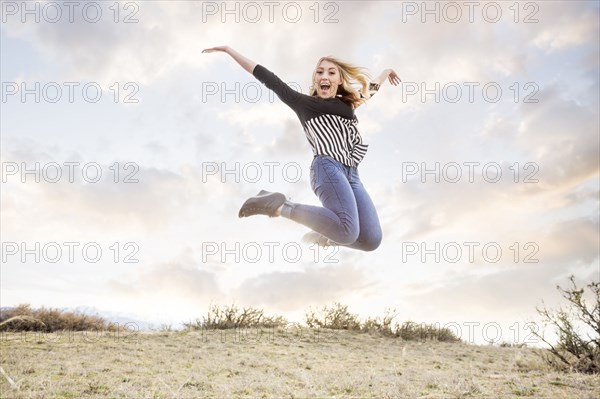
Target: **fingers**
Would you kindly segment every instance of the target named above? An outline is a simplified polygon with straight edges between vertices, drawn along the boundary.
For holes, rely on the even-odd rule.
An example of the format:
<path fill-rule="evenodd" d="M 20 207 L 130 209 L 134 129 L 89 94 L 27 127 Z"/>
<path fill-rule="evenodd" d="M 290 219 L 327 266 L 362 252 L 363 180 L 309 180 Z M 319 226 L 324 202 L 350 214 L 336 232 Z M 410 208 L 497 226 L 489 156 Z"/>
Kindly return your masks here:
<path fill-rule="evenodd" d="M 390 83 L 394 85 L 398 85 L 401 81 L 395 71 L 391 70 L 391 72 L 389 75 L 389 79 Z"/>
<path fill-rule="evenodd" d="M 390 76 L 389 79 L 390 83 L 394 85 L 398 85 L 400 83 L 400 79 L 396 76 Z"/>

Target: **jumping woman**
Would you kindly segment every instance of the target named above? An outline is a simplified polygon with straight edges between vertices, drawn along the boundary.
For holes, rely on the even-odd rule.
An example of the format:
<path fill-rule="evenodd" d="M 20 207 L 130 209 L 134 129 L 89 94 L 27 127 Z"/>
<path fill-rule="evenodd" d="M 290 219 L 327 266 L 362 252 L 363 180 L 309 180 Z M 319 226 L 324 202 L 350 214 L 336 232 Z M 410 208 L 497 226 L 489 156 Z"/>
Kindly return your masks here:
<path fill-rule="evenodd" d="M 261 190 L 257 195 L 248 199 L 241 207 L 238 217 L 246 217 L 259 214 L 273 217 L 284 216 L 314 230 L 304 236 L 304 241 L 317 243 L 322 246 L 339 245 L 365 251 L 374 251 L 380 244 L 383 237 L 377 213 L 373 203 L 360 180 L 357 168 L 367 151 L 367 145 L 363 143 L 358 128 L 354 110 L 372 96 L 387 78 L 393 86 L 401 83 L 398 75 L 391 69 L 385 69 L 377 79 L 369 82 L 368 76 L 363 69 L 331 57 L 324 57 L 319 60 L 314 71 L 309 95 L 302 94 L 292 89 L 277 76 L 265 67 L 250 60 L 228 46 L 219 46 L 203 50 L 203 53 L 226 52 L 242 67 L 272 91 L 297 114 L 314 154 L 310 171 L 311 187 L 324 207 L 300 204 L 289 201 L 284 194 Z M 360 92 L 353 87 L 353 82 L 361 85 Z"/>

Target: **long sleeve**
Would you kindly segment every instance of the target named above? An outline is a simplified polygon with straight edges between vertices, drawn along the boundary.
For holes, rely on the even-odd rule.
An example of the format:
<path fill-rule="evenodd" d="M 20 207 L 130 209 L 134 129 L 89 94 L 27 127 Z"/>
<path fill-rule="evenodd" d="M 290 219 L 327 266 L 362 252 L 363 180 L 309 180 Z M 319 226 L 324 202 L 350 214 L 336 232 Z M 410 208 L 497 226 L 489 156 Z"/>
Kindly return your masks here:
<path fill-rule="evenodd" d="M 273 73 L 258 63 L 251 73 L 269 89 L 273 91 L 278 97 L 296 113 L 302 125 L 308 141 L 312 148 L 315 155 L 321 154 L 328 155 L 345 165 L 354 167 L 359 164 L 367 151 L 367 145 L 363 143 L 356 125 L 358 121 L 351 106 L 345 103 L 339 98 L 321 98 L 304 94 L 294 90 Z"/>
<path fill-rule="evenodd" d="M 298 113 L 302 104 L 302 99 L 305 95 L 294 90 L 271 71 L 259 64 L 257 64 L 253 71 L 253 76 L 255 77 L 269 89 L 273 91 L 285 104 L 289 106 Z"/>

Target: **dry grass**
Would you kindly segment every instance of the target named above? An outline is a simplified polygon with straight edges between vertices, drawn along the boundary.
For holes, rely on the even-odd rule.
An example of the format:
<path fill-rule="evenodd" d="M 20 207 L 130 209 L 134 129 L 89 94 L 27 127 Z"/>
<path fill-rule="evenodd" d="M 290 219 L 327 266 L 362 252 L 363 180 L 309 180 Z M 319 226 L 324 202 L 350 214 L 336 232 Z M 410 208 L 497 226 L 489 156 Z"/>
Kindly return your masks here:
<path fill-rule="evenodd" d="M 400 339 L 373 334 L 341 330 L 289 330 L 286 335 L 280 330 L 261 329 L 263 335 L 258 336 L 258 330 L 236 330 L 135 333 L 124 332 L 43 334 L 30 332 L 2 334 L 0 342 L 1 354 L 0 364 L 14 384 L 14 388 L 4 377 L 0 382 L 0 398 L 125 398 L 272 397 L 282 398 L 311 397 L 446 398 L 594 398 L 600 390 L 600 377 L 587 375 L 559 373 L 549 369 L 531 348 L 477 346 L 460 343 L 404 341 Z"/>

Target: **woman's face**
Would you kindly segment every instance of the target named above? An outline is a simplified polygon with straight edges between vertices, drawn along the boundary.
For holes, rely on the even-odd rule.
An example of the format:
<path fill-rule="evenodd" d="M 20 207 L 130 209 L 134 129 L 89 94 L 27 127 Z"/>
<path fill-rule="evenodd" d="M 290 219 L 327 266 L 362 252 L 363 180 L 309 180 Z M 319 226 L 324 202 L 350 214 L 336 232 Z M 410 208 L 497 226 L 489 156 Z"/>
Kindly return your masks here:
<path fill-rule="evenodd" d="M 338 67 L 333 63 L 324 59 L 317 67 L 315 71 L 313 84 L 316 90 L 317 96 L 324 99 L 329 98 L 334 98 L 336 95 L 338 87 L 342 83 Z"/>

